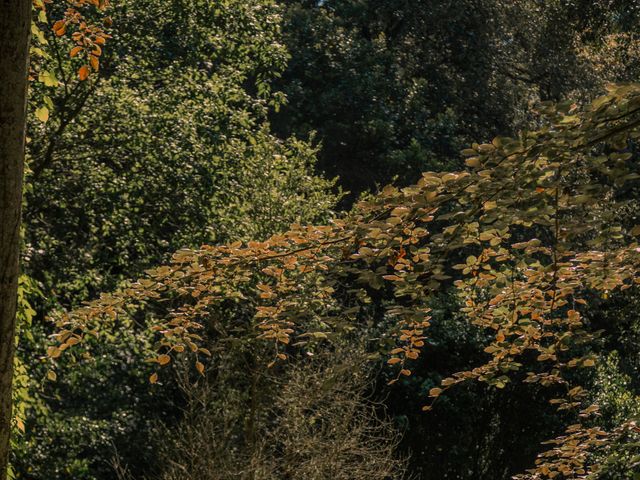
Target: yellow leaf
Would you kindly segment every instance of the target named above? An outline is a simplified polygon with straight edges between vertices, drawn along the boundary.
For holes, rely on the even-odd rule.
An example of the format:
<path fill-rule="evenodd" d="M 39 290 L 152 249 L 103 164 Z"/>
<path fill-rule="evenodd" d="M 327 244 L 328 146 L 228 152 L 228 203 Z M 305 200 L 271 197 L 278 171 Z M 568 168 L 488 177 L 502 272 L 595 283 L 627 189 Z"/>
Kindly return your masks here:
<path fill-rule="evenodd" d="M 465 164 L 470 167 L 475 168 L 479 167 L 481 165 L 479 157 L 475 156 L 473 157 L 468 158 L 465 160 Z"/>
<path fill-rule="evenodd" d="M 52 370 L 49 370 L 47 373 L 47 378 L 52 381 L 56 381 L 57 377 L 56 373 Z"/>
<path fill-rule="evenodd" d="M 45 106 L 39 107 L 41 108 L 36 109 L 35 114 L 38 119 L 39 120 L 44 123 L 48 121 L 50 113 L 48 108 Z"/>
<path fill-rule="evenodd" d="M 386 362 L 391 365 L 396 364 L 402 361 L 401 360 L 401 359 L 397 357 L 393 357 L 395 358 L 391 358 Z"/>
<path fill-rule="evenodd" d="M 389 281 L 401 281 L 402 279 L 402 278 L 396 275 L 384 275 L 382 278 Z"/>
<path fill-rule="evenodd" d="M 42 83 L 48 87 L 56 87 L 59 83 L 56 77 L 54 72 L 45 70 L 38 74 L 38 81 Z M 48 107 L 52 107 L 51 103 Z M 45 98 L 45 104 L 46 102 L 46 96 Z"/>
<path fill-rule="evenodd" d="M 478 146 L 478 151 L 483 154 L 486 154 L 491 153 L 495 150 L 495 146 L 492 144 L 483 144 Z"/>
<path fill-rule="evenodd" d="M 25 426 L 22 420 L 18 417 L 16 417 L 16 423 L 17 427 L 21 432 L 25 433 Z"/>
<path fill-rule="evenodd" d="M 157 383 L 158 379 L 158 375 L 157 373 L 153 373 L 149 378 L 150 383 L 154 384 Z"/>
<path fill-rule="evenodd" d="M 429 396 L 431 397 L 435 397 L 439 396 L 442 392 L 442 390 L 443 389 L 435 387 L 437 388 L 432 388 L 429 392 Z"/>
<path fill-rule="evenodd" d="M 168 364 L 171 360 L 170 356 L 165 354 L 158 356 L 156 360 L 160 365 L 164 365 Z"/>
<path fill-rule="evenodd" d="M 204 375 L 204 371 L 205 367 L 204 366 L 201 362 L 197 361 L 196 360 L 196 365 L 195 363 L 196 368 L 201 375 Z"/>
<path fill-rule="evenodd" d="M 51 346 L 53 347 L 48 347 L 47 352 L 48 356 L 52 358 L 56 358 L 60 356 L 61 352 L 59 348 L 55 347 Z"/>

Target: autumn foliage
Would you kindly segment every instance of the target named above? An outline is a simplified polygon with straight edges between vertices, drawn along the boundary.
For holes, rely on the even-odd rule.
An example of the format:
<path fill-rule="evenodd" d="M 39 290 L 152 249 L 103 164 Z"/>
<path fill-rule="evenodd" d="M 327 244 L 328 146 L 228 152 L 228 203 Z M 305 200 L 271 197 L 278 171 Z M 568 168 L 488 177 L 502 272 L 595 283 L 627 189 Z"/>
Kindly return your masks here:
<path fill-rule="evenodd" d="M 110 35 L 106 33 L 102 26 L 88 19 L 85 12 L 91 7 L 98 13 L 103 14 L 110 4 L 109 0 L 67 0 L 68 6 L 64 11 L 63 17 L 53 23 L 52 30 L 56 36 L 61 37 L 69 33 L 75 45 L 68 53 L 73 58 L 79 58 L 84 63 L 77 69 L 77 76 L 82 81 L 87 80 L 92 72 L 98 73 L 102 49 Z M 47 5 L 53 3 L 53 0 L 33 0 L 34 9 L 46 15 L 47 11 Z M 103 22 L 104 26 L 111 26 L 111 21 L 109 17 L 104 17 Z"/>
<path fill-rule="evenodd" d="M 139 309 L 155 307 L 149 326 L 157 335 L 158 355 L 151 360 L 160 366 L 170 363 L 175 354 L 190 353 L 197 369 L 202 372 L 208 351 L 198 345 L 205 322 L 221 322 L 215 311 L 230 303 L 252 307 L 254 334 L 273 346 L 273 362 L 283 362 L 338 330 L 365 320 L 372 295 L 386 294 L 386 316 L 395 320 L 397 346 L 390 351 L 388 363 L 398 369 L 398 377 L 411 375 L 411 362 L 419 356 L 429 334 L 431 297 L 442 289 L 455 289 L 467 322 L 492 333 L 493 339 L 486 347 L 487 361 L 467 371 L 454 372 L 424 398 L 425 410 L 437 408 L 437 399 L 454 386 L 474 379 L 502 389 L 509 382 L 538 383 L 558 393 L 552 402 L 560 410 L 575 412 L 578 422 L 567 427 L 566 434 L 549 442 L 551 447 L 521 479 L 587 478 L 599 468 L 594 456 L 621 437 L 638 430 L 632 420 L 609 432 L 591 424 L 599 406 L 589 403 L 588 391 L 576 382 L 575 370 L 594 367 L 595 358 L 574 353 L 597 337 L 584 316 L 592 300 L 637 285 L 640 265 L 639 227 L 630 224 L 616 192 L 638 176 L 630 163 L 630 143 L 640 137 L 640 85 L 619 85 L 583 109 L 572 103 L 541 106 L 545 126 L 515 138 L 496 137 L 492 143 L 477 145 L 463 151 L 468 169 L 459 172 L 427 173 L 413 186 L 400 189 L 390 186 L 371 199 L 360 202 L 349 215 L 322 226 L 294 225 L 288 232 L 260 241 L 178 251 L 167 265 L 149 271 L 147 276 L 55 319 L 59 328 L 48 354 L 54 358 L 118 321 L 125 321 Z M 535 369 L 523 369 L 523 358 L 537 358 Z"/>

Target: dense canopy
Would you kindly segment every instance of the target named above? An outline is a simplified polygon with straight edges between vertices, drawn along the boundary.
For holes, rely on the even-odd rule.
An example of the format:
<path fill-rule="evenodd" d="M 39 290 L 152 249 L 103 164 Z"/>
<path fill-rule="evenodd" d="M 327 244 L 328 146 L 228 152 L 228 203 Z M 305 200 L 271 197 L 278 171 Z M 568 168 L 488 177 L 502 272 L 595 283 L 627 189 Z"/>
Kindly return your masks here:
<path fill-rule="evenodd" d="M 8 181 L 0 182 L 0 252 L 20 260 L 20 277 L 13 263 L 0 266 L 0 358 L 16 358 L 0 370 L 0 406 L 13 399 L 13 412 L 0 418 L 0 446 L 11 437 L 7 478 L 38 480 L 232 480 L 441 480 L 632 479 L 640 476 L 640 204 L 638 144 L 640 137 L 640 3 L 625 1 L 464 0 L 456 2 L 382 0 L 5 0 L 6 6 L 30 4 L 31 24 L 10 15 L 0 22 L 2 51 L 15 51 L 31 32 L 26 120 L 0 118 L 0 170 Z M 0 75 L 15 75 L 14 66 L 0 58 Z M 24 152 L 9 127 L 26 135 Z M 0 80 L 7 93 L 19 83 Z"/>

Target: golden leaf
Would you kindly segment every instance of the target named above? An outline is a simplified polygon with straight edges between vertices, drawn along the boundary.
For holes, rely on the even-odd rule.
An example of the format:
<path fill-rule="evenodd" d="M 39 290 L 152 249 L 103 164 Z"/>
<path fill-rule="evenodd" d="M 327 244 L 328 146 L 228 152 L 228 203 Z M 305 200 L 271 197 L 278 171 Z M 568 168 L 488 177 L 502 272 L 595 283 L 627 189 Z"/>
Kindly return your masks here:
<path fill-rule="evenodd" d="M 157 356 L 156 360 L 160 365 L 164 365 L 168 364 L 171 360 L 171 357 L 168 355 L 164 354 Z"/>
<path fill-rule="evenodd" d="M 204 371 L 205 369 L 204 364 L 197 360 L 195 364 L 196 368 L 201 375 L 204 375 Z"/>
<path fill-rule="evenodd" d="M 430 389 L 429 394 L 430 397 L 435 397 L 439 396 L 442 392 L 443 390 L 440 388 L 435 387 L 435 388 Z"/>

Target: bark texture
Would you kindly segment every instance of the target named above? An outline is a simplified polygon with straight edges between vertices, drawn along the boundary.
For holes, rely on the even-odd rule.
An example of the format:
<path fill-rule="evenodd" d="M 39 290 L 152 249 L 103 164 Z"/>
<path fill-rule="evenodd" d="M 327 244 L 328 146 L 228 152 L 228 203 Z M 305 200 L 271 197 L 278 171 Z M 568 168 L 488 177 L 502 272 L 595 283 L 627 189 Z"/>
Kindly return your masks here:
<path fill-rule="evenodd" d="M 27 72 L 31 19 L 31 0 L 0 0 L 0 480 L 6 480 L 12 417 L 12 391 L 13 361 L 15 346 L 15 325 L 20 246 L 20 232 L 26 113 Z"/>

